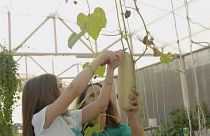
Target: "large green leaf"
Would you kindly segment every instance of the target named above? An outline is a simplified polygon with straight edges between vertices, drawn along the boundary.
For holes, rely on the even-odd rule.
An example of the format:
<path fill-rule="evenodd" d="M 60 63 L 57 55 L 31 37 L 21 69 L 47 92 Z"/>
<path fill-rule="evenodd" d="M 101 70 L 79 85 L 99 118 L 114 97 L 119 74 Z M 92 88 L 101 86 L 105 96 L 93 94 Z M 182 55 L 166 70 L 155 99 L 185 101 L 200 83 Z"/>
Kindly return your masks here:
<path fill-rule="evenodd" d="M 85 25 L 83 24 L 87 24 L 87 33 L 95 40 L 97 40 L 98 37 L 102 28 L 105 28 L 107 20 L 106 19 L 105 13 L 103 9 L 99 7 L 97 7 L 92 14 L 90 14 L 86 16 L 85 14 L 81 13 L 77 16 L 77 24 L 80 28 L 82 31 L 82 27 Z"/>

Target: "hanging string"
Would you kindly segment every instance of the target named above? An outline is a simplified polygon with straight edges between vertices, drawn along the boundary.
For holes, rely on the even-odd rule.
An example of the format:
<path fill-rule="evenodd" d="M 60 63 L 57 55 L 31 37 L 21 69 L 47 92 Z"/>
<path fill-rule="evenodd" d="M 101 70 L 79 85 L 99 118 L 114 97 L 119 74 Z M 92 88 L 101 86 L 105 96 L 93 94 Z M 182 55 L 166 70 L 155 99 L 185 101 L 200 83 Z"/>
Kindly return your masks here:
<path fill-rule="evenodd" d="M 154 94 L 153 94 L 153 81 L 152 81 L 152 72 L 150 72 L 150 84 L 151 84 L 151 92 L 152 92 L 152 102 L 153 102 L 153 116 L 154 116 L 154 118 L 156 117 L 156 114 L 155 114 L 155 103 L 154 103 Z M 152 71 L 151 69 L 150 71 Z M 152 68 L 151 68 L 152 69 Z"/>
<path fill-rule="evenodd" d="M 154 70 L 152 68 L 153 73 L 154 77 L 153 75 L 154 79 L 154 89 L 156 97 L 156 106 L 157 112 L 158 122 L 161 123 L 160 118 L 159 107 L 158 98 L 157 91 L 157 87 L 155 77 L 156 77 L 155 74 Z M 153 67 L 154 67 L 154 66 L 153 65 Z"/>
<path fill-rule="evenodd" d="M 144 73 L 144 69 L 142 73 L 143 85 L 143 89 L 145 100 L 146 114 L 146 119 L 150 118 L 149 117 L 148 110 L 147 98 L 145 86 L 145 82 Z"/>
<path fill-rule="evenodd" d="M 182 69 L 180 70 L 184 71 L 184 73 L 180 73 L 183 74 L 185 74 L 184 63 L 183 60 L 181 49 L 179 41 L 178 31 L 177 29 L 176 18 L 173 4 L 173 0 L 171 0 L 172 14 L 173 12 L 174 25 L 176 33 L 177 43 L 178 48 L 180 57 L 179 58 L 179 65 L 182 66 Z M 192 136 L 192 128 L 191 121 L 192 123 L 190 116 L 189 109 L 189 105 L 188 107 L 189 103 L 186 108 L 186 106 L 185 105 L 186 112 L 187 110 L 187 115 L 189 126 L 189 128 L 190 136 Z M 186 99 L 185 95 L 184 94 L 183 98 Z M 187 93 L 187 94 L 189 98 L 188 91 Z M 187 90 L 182 90 L 185 91 Z M 185 83 L 186 85 L 186 82 Z"/>
<path fill-rule="evenodd" d="M 163 99 L 163 104 L 164 116 L 164 120 L 166 128 L 166 130 L 168 130 L 167 122 L 166 115 L 166 105 L 165 94 L 164 81 L 163 77 L 163 73 L 162 64 L 161 66 L 161 78 L 162 88 L 163 94 L 162 92 L 163 96 L 162 95 Z M 167 131 L 165 132 L 167 133 L 169 131 Z M 168 135 L 169 134 L 167 134 L 167 135 Z"/>
<path fill-rule="evenodd" d="M 139 111 L 141 119 L 140 117 L 140 119 L 142 124 L 144 125 L 145 119 L 146 119 L 145 115 L 145 111 L 143 103 L 143 95 L 142 90 L 136 90 L 139 91 L 140 100 L 139 103 L 140 103 L 139 106 L 140 106 Z M 136 76 L 137 80 L 136 81 L 140 83 L 140 79 L 141 75 L 140 75 L 141 74 L 139 70 L 137 73 L 136 71 L 136 75 L 138 72 L 140 74 L 138 75 Z M 136 88 L 141 89 L 139 87 Z M 140 85 L 141 87 L 141 84 Z"/>
<path fill-rule="evenodd" d="M 185 10 L 187 18 L 188 28 L 189 37 L 190 47 L 191 60 L 192 62 L 193 73 L 195 81 L 196 97 L 197 102 L 198 106 L 197 104 L 198 107 L 197 109 L 198 117 L 199 131 L 199 135 L 203 135 L 203 133 L 206 129 L 206 121 L 201 105 L 199 97 L 199 91 L 198 84 L 197 75 L 195 67 L 195 59 L 193 55 L 192 48 L 192 34 L 190 21 L 189 14 L 188 1 L 186 0 L 184 0 Z"/>

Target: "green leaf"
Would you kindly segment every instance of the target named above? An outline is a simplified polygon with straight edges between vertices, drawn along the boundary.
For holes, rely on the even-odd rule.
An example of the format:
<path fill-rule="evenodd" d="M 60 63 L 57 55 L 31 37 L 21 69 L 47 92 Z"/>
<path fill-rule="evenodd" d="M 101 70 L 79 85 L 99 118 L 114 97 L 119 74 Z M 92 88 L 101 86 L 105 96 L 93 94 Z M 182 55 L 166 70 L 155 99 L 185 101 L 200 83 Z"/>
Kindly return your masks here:
<path fill-rule="evenodd" d="M 82 67 L 84 70 L 87 66 L 88 68 L 89 62 L 85 62 L 82 66 Z"/>
<path fill-rule="evenodd" d="M 99 124 L 97 124 L 93 127 L 88 127 L 85 131 L 84 135 L 87 136 L 92 136 L 94 134 L 92 133 L 97 133 L 99 129 Z"/>
<path fill-rule="evenodd" d="M 77 16 L 77 24 L 80 28 L 82 31 L 82 28 L 86 23 L 87 27 L 87 33 L 95 40 L 97 40 L 98 37 L 102 28 L 105 28 L 107 20 L 106 19 L 105 13 L 103 9 L 99 7 L 97 7 L 91 15 L 90 13 L 87 17 L 85 14 L 81 13 Z"/>
<path fill-rule="evenodd" d="M 96 70 L 95 75 L 98 77 L 104 77 L 105 72 L 106 68 L 105 66 L 99 66 Z M 82 67 L 83 67 L 83 69 L 87 67 L 89 66 L 87 65 L 91 64 L 89 62 L 85 62 Z M 100 54 L 100 52 L 98 52 L 94 54 L 93 57 L 95 58 L 99 56 Z"/>
<path fill-rule="evenodd" d="M 161 54 L 160 57 L 160 61 L 164 63 L 168 63 L 166 64 L 173 62 L 174 54 L 168 53 L 166 54 Z"/>
<path fill-rule="evenodd" d="M 88 26 L 88 18 L 84 13 L 80 13 L 77 17 L 77 24 L 80 28 L 81 30 L 82 28 L 86 23 Z"/>
<path fill-rule="evenodd" d="M 96 70 L 96 71 L 95 75 L 99 77 L 103 77 L 105 73 L 105 68 L 106 70 L 105 66 L 99 66 Z"/>
<path fill-rule="evenodd" d="M 73 32 L 69 38 L 68 41 L 68 47 L 72 49 L 73 46 L 76 42 L 76 40 L 75 40 L 77 36 L 77 33 Z"/>
<path fill-rule="evenodd" d="M 72 33 L 68 40 L 68 47 L 72 49 L 74 45 L 81 37 L 82 36 L 86 33 L 87 26 L 85 23 L 81 29 L 81 32 L 78 34 L 75 32 Z"/>

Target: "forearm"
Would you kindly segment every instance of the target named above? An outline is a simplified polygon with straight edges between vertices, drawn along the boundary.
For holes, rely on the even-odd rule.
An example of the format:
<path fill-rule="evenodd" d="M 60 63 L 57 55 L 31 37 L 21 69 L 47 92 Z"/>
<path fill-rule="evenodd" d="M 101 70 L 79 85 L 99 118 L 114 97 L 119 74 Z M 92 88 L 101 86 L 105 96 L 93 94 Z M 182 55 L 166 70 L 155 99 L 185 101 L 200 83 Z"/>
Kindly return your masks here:
<path fill-rule="evenodd" d="M 87 86 L 87 85 L 94 74 L 94 73 L 100 64 L 95 60 L 89 64 L 89 67 L 87 67 L 78 74 L 71 83 L 68 87 L 67 90 L 70 90 L 71 92 L 73 91 L 76 96 L 76 97 L 80 95 L 85 89 Z"/>
<path fill-rule="evenodd" d="M 89 104 L 82 109 L 83 116 L 82 118 L 82 122 L 84 123 L 95 117 L 99 114 L 106 108 L 107 108 L 107 106 L 109 102 L 112 88 L 112 84 L 110 84 L 104 83 L 100 91 L 100 93 L 98 97 L 95 99 L 97 100 Z M 105 80 L 109 81 L 111 83 L 113 79 L 113 72 L 109 71 L 108 70 L 106 74 L 106 78 Z"/>
<path fill-rule="evenodd" d="M 113 80 L 113 76 L 114 70 L 108 68 L 107 71 L 105 79 L 103 83 L 103 85 L 99 96 L 97 100 L 100 108 L 104 108 L 107 107 L 108 104 L 110 99 L 112 88 Z"/>
<path fill-rule="evenodd" d="M 129 122 L 131 129 L 131 136 L 143 136 L 143 132 L 144 134 L 143 129 L 139 124 L 137 118 L 134 116 L 130 117 L 129 116 L 128 121 Z"/>

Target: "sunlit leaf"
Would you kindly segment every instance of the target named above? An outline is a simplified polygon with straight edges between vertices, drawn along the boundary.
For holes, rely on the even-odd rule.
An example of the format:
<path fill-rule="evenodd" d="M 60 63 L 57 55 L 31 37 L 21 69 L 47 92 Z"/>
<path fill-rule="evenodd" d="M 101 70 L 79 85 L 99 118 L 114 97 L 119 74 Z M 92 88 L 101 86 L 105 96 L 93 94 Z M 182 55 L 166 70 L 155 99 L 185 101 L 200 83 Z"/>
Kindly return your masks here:
<path fill-rule="evenodd" d="M 85 62 L 82 66 L 82 67 L 84 70 L 87 66 L 88 68 L 89 62 Z"/>
<path fill-rule="evenodd" d="M 78 15 L 77 19 L 77 23 L 81 30 L 81 28 L 85 25 L 83 24 L 87 24 L 87 32 L 94 40 L 98 40 L 97 39 L 102 28 L 105 28 L 107 20 L 106 19 L 105 13 L 103 9 L 98 7 L 98 8 L 95 9 L 93 13 L 86 16 L 85 14 L 81 13 Z"/>
<path fill-rule="evenodd" d="M 80 13 L 77 17 L 77 24 L 80 28 L 81 30 L 82 28 L 86 23 L 88 26 L 88 18 L 84 13 Z"/>
<path fill-rule="evenodd" d="M 100 66 L 96 69 L 95 76 L 99 77 L 103 77 L 105 73 L 106 67 L 104 66 Z M 84 69 L 87 67 L 89 66 L 87 65 L 91 64 L 89 62 L 85 62 L 82 66 L 83 70 Z"/>
<path fill-rule="evenodd" d="M 96 76 L 101 77 L 103 77 L 104 76 L 106 67 L 104 66 L 99 66 L 96 70 L 96 74 L 95 72 Z"/>
<path fill-rule="evenodd" d="M 166 64 L 173 62 L 174 54 L 168 53 L 166 54 L 161 54 L 160 57 L 160 61 L 164 63 L 168 63 Z"/>
<path fill-rule="evenodd" d="M 83 27 L 80 33 L 78 34 L 75 32 L 72 33 L 68 40 L 68 47 L 72 49 L 74 45 L 81 37 L 82 36 L 86 33 L 86 26 L 83 26 Z"/>

